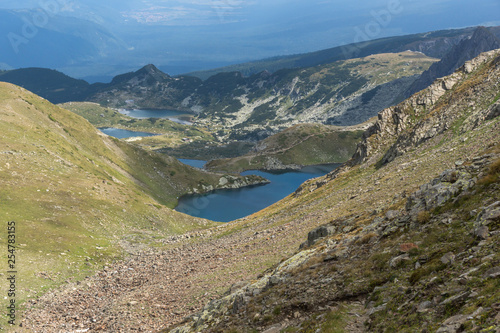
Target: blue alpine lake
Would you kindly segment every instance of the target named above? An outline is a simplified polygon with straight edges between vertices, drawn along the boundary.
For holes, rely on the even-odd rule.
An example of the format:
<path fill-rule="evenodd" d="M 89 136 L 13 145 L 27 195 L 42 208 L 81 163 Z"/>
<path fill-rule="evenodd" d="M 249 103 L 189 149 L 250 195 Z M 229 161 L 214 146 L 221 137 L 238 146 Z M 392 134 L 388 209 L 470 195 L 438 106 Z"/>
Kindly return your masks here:
<path fill-rule="evenodd" d="M 118 111 L 125 115 L 138 119 L 159 118 L 163 119 L 167 119 L 182 124 L 189 125 L 193 124 L 189 122 L 179 118 L 182 116 L 190 115 L 186 112 L 170 110 L 154 110 L 140 109 L 130 110 L 122 109 Z"/>
<path fill-rule="evenodd" d="M 121 139 L 133 137 L 146 137 L 153 136 L 157 135 L 157 134 L 145 132 L 135 131 L 126 130 L 122 129 L 108 127 L 106 128 L 99 128 L 99 130 L 108 135 L 117 138 Z"/>
<path fill-rule="evenodd" d="M 181 197 L 176 210 L 192 216 L 204 218 L 215 221 L 223 222 L 227 222 L 241 218 L 250 215 L 267 207 L 284 198 L 295 191 L 301 184 L 307 180 L 324 175 L 337 168 L 340 164 L 330 164 L 326 165 L 309 166 L 297 171 L 267 172 L 269 171 L 247 171 L 242 173 L 242 175 L 248 175 L 253 174 L 261 176 L 269 180 L 269 184 L 260 185 L 228 190 L 218 190 L 207 194 L 199 195 L 192 195 Z"/>
<path fill-rule="evenodd" d="M 202 169 L 207 162 L 207 161 L 202 160 L 184 159 L 178 159 L 181 163 L 194 167 Z"/>

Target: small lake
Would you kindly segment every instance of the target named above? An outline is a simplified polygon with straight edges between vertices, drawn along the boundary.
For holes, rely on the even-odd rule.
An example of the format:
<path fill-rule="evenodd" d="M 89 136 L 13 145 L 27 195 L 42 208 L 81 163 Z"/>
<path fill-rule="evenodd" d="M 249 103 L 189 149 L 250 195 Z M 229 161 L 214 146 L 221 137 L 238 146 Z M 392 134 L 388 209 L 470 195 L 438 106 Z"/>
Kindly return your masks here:
<path fill-rule="evenodd" d="M 122 129 L 108 127 L 106 128 L 99 128 L 100 131 L 108 135 L 116 138 L 123 139 L 133 137 L 146 137 L 153 136 L 157 135 L 157 134 L 145 132 L 135 131 L 126 130 Z"/>
<path fill-rule="evenodd" d="M 125 115 L 138 119 L 159 118 L 164 119 L 168 119 L 175 122 L 182 124 L 188 125 L 192 125 L 192 123 L 178 118 L 187 115 L 190 113 L 180 111 L 168 110 L 150 110 L 144 109 L 128 110 L 122 109 L 118 111 Z"/>
<path fill-rule="evenodd" d="M 184 159 L 178 159 L 181 163 L 194 167 L 202 169 L 207 162 L 207 161 L 202 160 Z"/>
<path fill-rule="evenodd" d="M 180 198 L 176 210 L 190 215 L 220 222 L 227 222 L 241 218 L 250 215 L 267 207 L 284 198 L 295 191 L 301 184 L 307 180 L 324 175 L 337 168 L 340 164 L 328 164 L 330 165 L 309 166 L 297 171 L 274 172 L 260 171 L 247 171 L 242 173 L 242 175 L 248 175 L 252 174 L 259 175 L 269 180 L 271 184 L 253 186 L 232 190 L 218 190 L 208 194 L 187 196 Z"/>

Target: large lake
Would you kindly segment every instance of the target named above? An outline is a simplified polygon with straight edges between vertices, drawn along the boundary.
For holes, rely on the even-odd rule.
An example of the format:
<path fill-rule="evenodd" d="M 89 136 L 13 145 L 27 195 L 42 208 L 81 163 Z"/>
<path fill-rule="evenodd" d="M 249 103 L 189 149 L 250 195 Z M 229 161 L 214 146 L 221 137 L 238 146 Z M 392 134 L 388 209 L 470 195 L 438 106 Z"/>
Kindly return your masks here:
<path fill-rule="evenodd" d="M 242 175 L 256 174 L 268 179 L 271 184 L 253 186 L 232 190 L 218 190 L 208 194 L 187 196 L 180 198 L 176 210 L 190 215 L 220 222 L 227 222 L 250 215 L 267 207 L 291 194 L 306 180 L 324 175 L 337 168 L 340 164 L 329 164 L 331 165 L 309 166 L 297 171 L 275 172 L 255 171 L 245 171 Z"/>
<path fill-rule="evenodd" d="M 125 115 L 135 118 L 139 119 L 158 118 L 167 119 L 181 124 L 190 125 L 193 123 L 180 119 L 181 116 L 185 116 L 189 113 L 180 111 L 168 110 L 150 110 L 144 109 L 128 110 L 122 109 L 118 111 Z"/>

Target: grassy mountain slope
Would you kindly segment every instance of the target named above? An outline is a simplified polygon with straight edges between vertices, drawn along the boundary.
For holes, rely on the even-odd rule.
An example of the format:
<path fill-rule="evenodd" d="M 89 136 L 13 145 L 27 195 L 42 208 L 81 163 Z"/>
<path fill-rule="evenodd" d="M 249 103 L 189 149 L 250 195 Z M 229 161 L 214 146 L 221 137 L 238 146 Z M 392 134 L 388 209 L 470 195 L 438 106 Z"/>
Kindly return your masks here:
<path fill-rule="evenodd" d="M 195 191 L 202 192 L 207 189 L 220 187 L 222 175 L 203 172 L 185 165 L 168 156 L 146 151 L 103 134 L 78 115 L 57 106 L 19 87 L 0 82 L 0 221 L 14 221 L 17 226 L 18 257 L 20 262 L 18 280 L 19 292 L 17 298 L 18 304 L 68 279 L 80 279 L 102 265 L 142 246 L 153 244 L 166 236 L 214 225 L 214 223 L 189 217 L 171 210 L 180 195 Z M 5 290 L 6 284 L 1 284 L 2 293 L 6 294 Z M 242 179 L 236 181 L 259 181 L 255 179 Z M 4 237 L 1 244 L 7 244 Z"/>
<path fill-rule="evenodd" d="M 58 331 L 63 327 L 116 330 L 140 328 L 154 330 L 182 323 L 176 332 L 219 331 L 239 332 L 268 330 L 295 332 L 331 331 L 334 324 L 342 324 L 347 332 L 363 332 L 365 323 L 371 331 L 413 331 L 424 328 L 432 332 L 452 318 L 465 328 L 477 325 L 485 329 L 495 326 L 498 297 L 498 222 L 494 215 L 499 195 L 498 160 L 500 156 L 499 68 L 500 54 L 499 50 L 467 64 L 451 79 L 443 80 L 404 103 L 381 113 L 377 124 L 367 133 L 358 153 L 352 163 L 329 175 L 306 183 L 294 194 L 274 205 L 249 217 L 207 231 L 190 233 L 184 239 L 172 239 L 164 250 L 142 253 L 140 257 L 119 263 L 85 281 L 85 286 L 69 284 L 56 293 L 44 296 L 32 304 L 23 322 L 25 330 L 45 326 L 47 332 Z M 331 227 L 312 236 L 310 248 L 298 249 L 308 238 L 308 232 L 326 223 Z M 61 318 L 59 310 L 64 308 L 69 319 Z M 317 237 L 329 233 L 328 237 L 318 241 Z"/>
<path fill-rule="evenodd" d="M 334 163 L 342 163 L 348 160 L 354 152 L 363 132 L 362 126 L 355 128 L 341 128 L 333 126 L 314 124 L 300 124 L 258 142 L 251 152 L 245 155 L 231 159 L 213 160 L 206 164 L 205 169 L 232 172 L 241 172 L 245 170 L 262 169 L 274 170 L 285 169 L 292 169 L 307 165 Z"/>

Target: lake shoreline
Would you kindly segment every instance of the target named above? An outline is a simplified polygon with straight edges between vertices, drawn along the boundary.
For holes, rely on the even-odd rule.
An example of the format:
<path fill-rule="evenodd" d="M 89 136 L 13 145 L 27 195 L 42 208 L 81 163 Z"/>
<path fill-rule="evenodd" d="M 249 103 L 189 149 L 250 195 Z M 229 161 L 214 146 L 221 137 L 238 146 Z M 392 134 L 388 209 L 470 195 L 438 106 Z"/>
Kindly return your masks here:
<path fill-rule="evenodd" d="M 180 212 L 193 216 L 220 222 L 228 222 L 239 219 L 257 212 L 270 206 L 293 193 L 305 182 L 311 179 L 320 177 L 325 175 L 339 167 L 342 163 L 335 163 L 331 164 L 322 164 L 314 166 L 307 166 L 299 170 L 254 170 L 242 172 L 239 176 L 257 175 L 270 181 L 234 189 L 215 189 L 209 192 L 201 194 L 189 194 L 181 196 L 178 200 L 178 204 L 174 209 Z"/>

